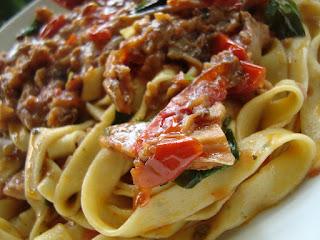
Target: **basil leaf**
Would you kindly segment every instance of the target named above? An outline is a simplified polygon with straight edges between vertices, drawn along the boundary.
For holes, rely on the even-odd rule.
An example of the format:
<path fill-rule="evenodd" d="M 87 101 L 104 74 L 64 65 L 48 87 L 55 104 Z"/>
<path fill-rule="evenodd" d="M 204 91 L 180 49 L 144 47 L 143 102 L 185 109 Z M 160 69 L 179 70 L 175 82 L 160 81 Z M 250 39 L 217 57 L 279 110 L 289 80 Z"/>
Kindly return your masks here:
<path fill-rule="evenodd" d="M 17 37 L 18 40 L 21 40 L 23 37 L 38 34 L 38 32 L 39 32 L 42 25 L 41 23 L 36 20 L 34 20 L 32 24 L 28 27 L 22 30 L 22 31 Z"/>
<path fill-rule="evenodd" d="M 222 130 L 223 130 L 225 134 L 231 151 L 234 157 L 238 160 L 240 156 L 238 148 L 238 145 L 234 135 L 232 131 L 229 127 L 230 124 L 232 120 L 231 117 L 228 117 L 224 119 L 222 126 Z"/>
<path fill-rule="evenodd" d="M 290 37 L 305 36 L 305 33 L 300 16 L 296 3 L 292 0 L 270 0 L 267 5 L 265 13 L 266 20 L 272 31 L 276 34 L 278 38 L 282 39 Z"/>
<path fill-rule="evenodd" d="M 233 133 L 231 129 L 229 128 L 228 127 L 225 131 L 225 134 L 228 141 L 229 146 L 234 157 L 238 160 L 240 156 L 237 143 Z"/>
<path fill-rule="evenodd" d="M 188 188 L 189 189 L 194 187 L 195 186 L 204 179 L 208 177 L 214 173 L 218 171 L 223 169 L 226 166 L 220 166 L 215 168 L 207 170 L 199 170 L 201 171 L 195 170 L 187 170 L 182 173 L 179 177 L 175 179 L 175 183 L 184 188 Z"/>
<path fill-rule="evenodd" d="M 164 5 L 166 5 L 166 0 L 143 0 L 136 6 L 135 11 L 137 13 L 152 9 L 153 8 Z"/>
<path fill-rule="evenodd" d="M 222 129 L 225 133 L 225 131 L 229 126 L 232 120 L 232 118 L 230 117 L 226 117 L 223 122 L 222 127 Z"/>
<path fill-rule="evenodd" d="M 132 117 L 132 115 L 125 114 L 120 112 L 116 111 L 115 119 L 113 123 L 113 125 L 125 123 L 129 121 Z"/>

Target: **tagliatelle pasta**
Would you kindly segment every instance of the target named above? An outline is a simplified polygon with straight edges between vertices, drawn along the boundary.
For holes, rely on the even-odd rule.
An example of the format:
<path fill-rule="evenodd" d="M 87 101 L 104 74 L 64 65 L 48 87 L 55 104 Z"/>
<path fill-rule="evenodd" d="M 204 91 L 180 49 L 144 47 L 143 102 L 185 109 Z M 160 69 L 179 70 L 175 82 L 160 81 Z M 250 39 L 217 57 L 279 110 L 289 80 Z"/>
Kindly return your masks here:
<path fill-rule="evenodd" d="M 318 56 L 320 41 L 320 5 L 316 0 L 286 1 L 270 0 L 263 4 L 255 1 L 229 1 L 233 3 L 179 0 L 145 2 L 119 1 L 114 4 L 83 1 L 68 14 L 55 16 L 47 9 L 37 10 L 35 24 L 39 24 L 38 32 L 23 33 L 15 50 L 0 57 L 0 239 L 71 240 L 115 240 L 119 239 L 144 240 L 158 239 L 179 240 L 214 240 L 230 229 L 236 228 L 283 199 L 310 175 L 316 175 L 320 170 L 320 95 L 320 69 Z M 282 13 L 283 3 L 291 11 L 289 16 Z"/>

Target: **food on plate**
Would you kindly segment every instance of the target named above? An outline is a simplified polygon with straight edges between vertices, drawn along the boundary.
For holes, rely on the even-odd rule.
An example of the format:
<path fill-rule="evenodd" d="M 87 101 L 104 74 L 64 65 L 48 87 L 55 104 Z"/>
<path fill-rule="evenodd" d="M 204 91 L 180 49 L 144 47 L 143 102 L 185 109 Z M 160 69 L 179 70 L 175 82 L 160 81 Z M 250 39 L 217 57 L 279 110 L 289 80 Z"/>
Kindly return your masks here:
<path fill-rule="evenodd" d="M 318 19 L 320 15 L 320 3 L 314 0 L 279 0 L 257 1 L 221 0 L 79 1 L 55 0 L 70 11 L 59 15 L 44 7 L 36 9 L 34 21 L 27 27 L 17 32 L 17 40 L 10 51 L 0 54 L 0 239 L 93 239 L 97 240 L 126 239 L 213 240 L 225 232 L 248 221 L 261 211 L 281 201 L 306 178 L 319 172 L 320 113 L 318 100 L 320 95 L 318 50 L 320 42 Z"/>

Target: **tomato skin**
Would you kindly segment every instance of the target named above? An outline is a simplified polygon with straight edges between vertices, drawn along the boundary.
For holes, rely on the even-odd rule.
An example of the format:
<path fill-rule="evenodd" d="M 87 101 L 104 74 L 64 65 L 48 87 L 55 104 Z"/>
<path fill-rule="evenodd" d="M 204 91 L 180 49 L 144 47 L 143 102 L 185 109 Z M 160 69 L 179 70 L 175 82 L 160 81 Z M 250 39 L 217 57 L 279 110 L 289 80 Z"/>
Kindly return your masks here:
<path fill-rule="evenodd" d="M 239 60 L 247 60 L 248 58 L 247 52 L 246 52 L 245 48 L 236 43 L 226 36 L 225 34 L 219 33 L 214 39 L 214 53 L 218 53 L 224 50 L 228 50 L 232 51 L 233 54 L 239 58 Z"/>
<path fill-rule="evenodd" d="M 47 24 L 43 27 L 40 33 L 40 37 L 44 39 L 45 38 L 49 38 L 54 36 L 67 22 L 66 18 L 62 15 L 60 15 L 52 20 Z"/>
<path fill-rule="evenodd" d="M 79 5 L 85 1 L 83 0 L 53 0 L 61 6 L 66 8 L 68 9 L 72 9 L 78 5 Z"/>
<path fill-rule="evenodd" d="M 108 42 L 111 39 L 112 35 L 111 31 L 104 25 L 100 25 L 102 26 L 95 26 L 90 29 L 88 35 L 89 40 L 90 40 L 97 44 L 104 44 Z"/>
<path fill-rule="evenodd" d="M 223 34 L 221 33 L 215 37 L 214 42 L 215 40 L 214 53 L 218 53 L 225 50 L 229 50 L 230 51 L 241 60 L 240 63 L 244 73 L 244 77 L 243 77 L 241 82 L 236 86 L 228 90 L 228 93 L 232 95 L 246 95 L 252 93 L 260 87 L 261 87 L 265 78 L 265 68 L 248 62 L 247 61 L 249 58 L 245 48 L 244 48 Z"/>
<path fill-rule="evenodd" d="M 161 185 L 166 183 L 174 179 L 186 169 L 191 163 L 195 159 L 200 156 L 203 152 L 202 144 L 193 138 L 184 136 L 180 136 L 180 139 L 172 138 L 166 139 L 158 143 L 155 149 L 155 154 L 147 161 L 145 165 L 138 166 L 131 171 L 133 178 L 134 184 L 138 186 L 142 189 L 146 189 Z"/>
<path fill-rule="evenodd" d="M 264 84 L 263 83 L 266 74 L 266 70 L 265 68 L 248 62 L 242 61 L 240 63 L 242 67 L 245 74 L 245 76 L 243 77 L 241 82 L 236 86 L 232 88 L 227 91 L 232 95 L 241 96 L 245 96 L 255 91 Z"/>

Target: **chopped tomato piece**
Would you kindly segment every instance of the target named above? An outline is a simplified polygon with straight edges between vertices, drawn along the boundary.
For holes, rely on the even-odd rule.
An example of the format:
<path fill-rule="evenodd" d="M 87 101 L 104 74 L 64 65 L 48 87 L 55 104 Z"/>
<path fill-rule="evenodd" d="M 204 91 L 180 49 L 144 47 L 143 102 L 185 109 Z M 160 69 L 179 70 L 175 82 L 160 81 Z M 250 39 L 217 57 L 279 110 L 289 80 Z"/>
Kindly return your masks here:
<path fill-rule="evenodd" d="M 76 44 L 77 42 L 77 36 L 75 34 L 71 34 L 68 38 L 66 42 L 68 46 L 69 45 L 72 46 Z"/>
<path fill-rule="evenodd" d="M 245 48 L 244 48 L 230 39 L 229 37 L 224 34 L 220 33 L 215 37 L 214 42 L 215 46 L 214 47 L 214 53 L 218 53 L 224 50 L 229 50 L 233 52 L 233 54 L 239 58 L 239 60 L 247 60 L 248 58 Z"/>
<path fill-rule="evenodd" d="M 220 33 L 215 37 L 214 42 L 215 40 L 214 53 L 218 53 L 222 51 L 227 50 L 231 51 L 240 60 L 240 64 L 242 68 L 245 76 L 241 79 L 240 83 L 236 86 L 228 90 L 229 93 L 235 95 L 244 95 L 252 93 L 260 87 L 261 87 L 265 78 L 265 68 L 245 61 L 248 60 L 248 55 L 245 49 L 225 35 Z"/>
<path fill-rule="evenodd" d="M 79 5 L 83 2 L 85 1 L 83 0 L 53 0 L 63 7 L 64 7 L 68 9 L 72 9 L 78 5 Z"/>
<path fill-rule="evenodd" d="M 190 85 L 178 95 L 172 99 L 165 109 L 160 112 L 153 120 L 146 129 L 139 137 L 136 142 L 135 149 L 137 155 L 147 149 L 154 148 L 154 152 L 146 154 L 147 158 L 146 162 L 138 160 L 135 168 L 131 171 L 135 184 L 141 189 L 158 186 L 174 179 L 186 169 L 190 165 L 192 161 L 199 157 L 203 152 L 201 143 L 195 139 L 184 135 L 182 129 L 183 122 L 186 117 L 192 114 L 194 109 L 200 104 L 205 107 L 211 107 L 215 102 L 224 100 L 227 95 L 227 80 L 217 77 L 227 75 L 230 70 L 230 63 L 222 63 L 212 67 L 202 74 Z M 156 142 L 151 142 L 155 139 Z"/>
<path fill-rule="evenodd" d="M 154 156 L 147 161 L 145 165 L 142 165 L 135 168 L 132 171 L 133 180 L 136 185 L 143 189 L 150 188 L 161 185 L 176 178 L 180 174 L 190 165 L 193 160 L 200 156 L 203 152 L 202 146 L 200 142 L 193 138 L 184 136 L 180 136 L 180 139 L 172 138 L 165 139 L 159 142 L 156 147 Z"/>
<path fill-rule="evenodd" d="M 104 44 L 108 42 L 111 39 L 112 35 L 111 31 L 104 25 L 100 25 L 102 26 L 95 26 L 90 29 L 88 34 L 88 38 L 92 41 L 97 44 Z"/>
<path fill-rule="evenodd" d="M 265 68 L 248 62 L 242 61 L 241 60 L 241 65 L 243 69 L 244 74 L 245 74 L 240 83 L 236 86 L 230 89 L 229 88 L 229 93 L 233 95 L 246 95 L 252 93 L 258 89 L 260 87 L 262 87 L 266 72 Z"/>
<path fill-rule="evenodd" d="M 60 15 L 52 20 L 47 24 L 43 27 L 40 33 L 40 37 L 43 38 L 49 38 L 54 36 L 67 22 L 66 18 L 62 15 Z"/>

